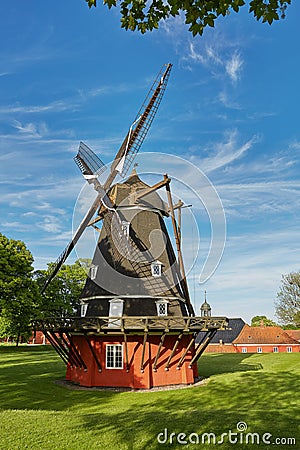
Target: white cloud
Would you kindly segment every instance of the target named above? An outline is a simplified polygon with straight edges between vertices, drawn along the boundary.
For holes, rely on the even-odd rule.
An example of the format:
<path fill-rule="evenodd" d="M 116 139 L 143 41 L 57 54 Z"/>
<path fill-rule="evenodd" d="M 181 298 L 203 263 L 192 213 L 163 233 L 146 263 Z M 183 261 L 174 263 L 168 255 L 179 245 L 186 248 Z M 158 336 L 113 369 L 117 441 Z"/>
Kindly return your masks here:
<path fill-rule="evenodd" d="M 50 215 L 48 215 L 43 217 L 43 221 L 41 222 L 37 222 L 37 227 L 48 233 L 57 233 L 61 232 L 62 228 L 62 225 L 56 216 Z"/>
<path fill-rule="evenodd" d="M 61 101 L 53 101 L 48 104 L 44 105 L 26 105 L 16 104 L 8 105 L 0 107 L 0 114 L 4 114 L 3 115 L 19 113 L 26 114 L 40 113 L 51 112 L 60 112 L 72 109 L 77 106 L 67 102 Z"/>
<path fill-rule="evenodd" d="M 40 123 L 33 123 L 31 122 L 23 124 L 19 121 L 15 120 L 11 123 L 13 127 L 18 130 L 18 132 L 24 136 L 34 138 L 41 138 L 48 134 L 49 132 L 47 125 L 44 122 Z"/>
<path fill-rule="evenodd" d="M 250 139 L 242 144 L 238 143 L 238 134 L 237 130 L 227 131 L 225 138 L 227 139 L 222 142 L 211 143 L 207 151 L 211 156 L 205 158 L 201 158 L 198 156 L 192 156 L 190 159 L 194 164 L 199 165 L 204 172 L 209 174 L 210 173 L 225 166 L 227 166 L 243 156 L 248 152 L 258 140 L 258 136 L 254 136 Z"/>
<path fill-rule="evenodd" d="M 226 71 L 230 78 L 233 82 L 237 82 L 240 79 L 242 66 L 243 66 L 243 61 L 241 58 L 240 54 L 236 51 L 231 57 L 230 59 L 226 61 L 225 65 Z"/>
<path fill-rule="evenodd" d="M 228 76 L 231 82 L 235 83 L 239 81 L 241 77 L 242 68 L 244 63 L 240 51 L 236 49 L 232 50 L 230 45 L 229 47 L 225 40 L 213 40 L 210 42 L 205 44 L 201 41 L 191 41 L 189 44 L 189 48 L 184 58 L 185 60 L 194 62 L 195 63 L 199 63 L 209 70 L 210 74 L 218 77 L 226 75 Z"/>

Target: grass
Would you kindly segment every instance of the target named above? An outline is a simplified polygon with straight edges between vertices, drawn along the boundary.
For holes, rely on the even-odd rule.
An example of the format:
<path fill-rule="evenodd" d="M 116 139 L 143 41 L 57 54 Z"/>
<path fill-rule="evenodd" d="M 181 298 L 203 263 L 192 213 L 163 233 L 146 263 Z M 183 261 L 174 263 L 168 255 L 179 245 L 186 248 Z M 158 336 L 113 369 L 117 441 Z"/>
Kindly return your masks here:
<path fill-rule="evenodd" d="M 296 445 L 278 444 L 275 449 L 300 448 L 299 412 L 300 408 L 299 390 L 300 382 L 300 354 L 208 354 L 199 359 L 200 374 L 209 379 L 203 386 L 179 390 L 148 392 L 112 392 L 96 390 L 71 390 L 56 384 L 55 380 L 64 378 L 65 368 L 53 350 L 47 346 L 22 346 L 18 349 L 8 346 L 0 346 L 0 450 L 7 450 L 95 450 L 130 450 L 169 448 L 193 448 L 210 449 L 214 447 L 213 443 L 180 445 L 175 438 L 182 432 L 189 437 L 192 432 L 201 435 L 205 433 L 214 433 L 219 441 L 222 433 L 236 432 L 238 422 L 245 422 L 248 428 L 244 434 L 238 433 L 239 439 L 245 439 L 246 433 L 271 434 L 270 442 L 274 442 L 276 438 L 296 438 Z M 225 436 L 225 443 L 217 445 L 222 449 L 254 449 L 271 448 L 266 444 L 230 443 Z M 168 443 L 159 444 L 156 436 L 168 429 Z M 171 445 L 169 439 L 172 432 L 177 433 Z M 190 439 L 196 439 L 194 434 Z"/>

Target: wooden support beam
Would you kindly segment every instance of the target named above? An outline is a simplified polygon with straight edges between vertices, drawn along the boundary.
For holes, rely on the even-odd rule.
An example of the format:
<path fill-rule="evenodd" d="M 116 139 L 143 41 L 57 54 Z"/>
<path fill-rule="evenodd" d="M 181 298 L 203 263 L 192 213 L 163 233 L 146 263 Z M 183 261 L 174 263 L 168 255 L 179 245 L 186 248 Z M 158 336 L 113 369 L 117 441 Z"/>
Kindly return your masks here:
<path fill-rule="evenodd" d="M 140 369 L 143 374 L 144 371 L 144 362 L 145 352 L 147 340 L 148 333 L 146 332 L 145 331 L 144 336 L 143 343 L 142 356 Z"/>
<path fill-rule="evenodd" d="M 59 343 L 53 336 L 54 335 L 55 336 L 54 332 L 53 335 L 51 333 L 45 330 L 43 331 L 45 336 L 49 341 L 55 350 L 61 358 L 65 364 L 68 364 L 69 362 L 69 356 L 61 347 Z"/>
<path fill-rule="evenodd" d="M 97 217 L 90 221 L 87 226 L 93 226 L 93 225 L 101 220 L 102 220 L 103 217 L 99 216 L 97 216 Z"/>
<path fill-rule="evenodd" d="M 179 370 L 188 352 L 195 341 L 195 337 L 193 337 L 190 341 L 184 352 L 177 365 L 176 369 L 178 369 Z"/>
<path fill-rule="evenodd" d="M 163 178 L 165 179 L 148 188 L 146 188 L 141 191 L 137 194 L 134 195 L 134 201 L 135 203 L 140 199 L 149 194 L 159 189 L 164 186 L 171 181 L 169 178 Z"/>
<path fill-rule="evenodd" d="M 87 335 L 85 334 L 84 334 L 86 341 L 92 354 L 98 368 L 98 371 L 101 372 L 102 372 L 102 369 L 101 364 L 93 347 Z"/>
<path fill-rule="evenodd" d="M 126 372 L 129 372 L 130 367 L 129 366 L 128 348 L 127 337 L 127 336 L 125 332 L 124 333 L 124 337 L 125 353 L 125 362 Z"/>
<path fill-rule="evenodd" d="M 160 355 L 161 349 L 163 345 L 165 339 L 166 333 L 163 333 L 161 337 L 157 352 L 154 362 L 153 367 L 153 371 L 156 372 L 157 370 L 157 363 Z"/>
<path fill-rule="evenodd" d="M 173 209 L 174 211 L 179 208 L 182 208 L 184 206 L 184 202 L 183 204 L 182 200 L 180 200 L 175 204 L 173 204 Z M 169 208 L 168 210 L 169 214 L 171 212 Z"/>
<path fill-rule="evenodd" d="M 218 330 L 210 330 L 212 331 L 208 331 L 206 335 L 207 336 L 206 338 L 204 337 L 205 340 L 202 339 L 203 343 L 200 343 L 198 346 L 194 356 L 191 361 L 189 365 L 189 368 L 192 368 L 192 365 L 197 362 L 200 357 L 203 353 L 214 336 Z"/>
<path fill-rule="evenodd" d="M 174 345 L 170 355 L 167 361 L 165 368 L 166 371 L 170 370 L 169 369 L 170 364 L 176 350 L 183 335 L 183 333 L 181 333 L 178 337 Z"/>
<path fill-rule="evenodd" d="M 76 354 L 76 358 L 79 360 L 80 364 L 80 366 L 84 368 L 85 371 L 87 371 L 87 367 L 85 363 L 77 349 L 72 340 L 67 333 L 68 340 L 69 338 L 70 345 L 70 349 Z"/>
<path fill-rule="evenodd" d="M 71 350 L 69 341 L 66 339 L 63 332 L 59 332 L 59 335 L 61 339 L 64 343 L 65 345 L 68 349 L 69 361 L 72 366 L 79 367 L 81 366 L 80 362 L 72 350 Z"/>

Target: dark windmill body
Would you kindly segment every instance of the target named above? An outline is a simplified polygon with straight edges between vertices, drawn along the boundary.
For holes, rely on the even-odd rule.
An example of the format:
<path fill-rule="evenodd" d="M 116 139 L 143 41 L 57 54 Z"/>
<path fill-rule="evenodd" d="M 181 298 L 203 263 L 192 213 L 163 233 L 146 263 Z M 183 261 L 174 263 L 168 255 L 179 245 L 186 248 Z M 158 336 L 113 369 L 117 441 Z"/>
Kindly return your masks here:
<path fill-rule="evenodd" d="M 151 124 L 164 92 L 171 68 L 169 64 L 163 68 L 118 153 L 105 183 L 101 185 L 97 177 L 102 168 L 102 162 L 82 143 L 75 159 L 87 181 L 93 184 L 99 194 L 65 251 L 58 260 L 57 265 L 47 282 L 45 288 L 57 272 L 88 225 L 94 226 L 100 233 L 89 274 L 81 296 L 81 312 L 77 317 L 53 318 L 36 322 L 67 365 L 66 379 L 85 386 L 100 386 L 138 388 L 193 383 L 197 374 L 197 361 L 216 332 L 227 325 L 226 317 L 196 317 L 190 301 L 181 252 L 180 224 L 175 220 L 175 211 L 181 212 L 182 202 L 173 205 L 169 179 L 166 174 L 159 183 L 152 186 L 145 184 L 134 169 L 125 182 L 113 184 L 117 173 L 126 174 Z M 177 250 L 175 255 L 165 222 L 168 217 L 172 220 Z M 195 348 L 195 339 L 198 331 L 206 331 L 205 336 Z M 168 202 L 164 202 L 159 194 L 159 189 L 166 189 Z M 97 225 L 102 220 L 101 230 Z"/>

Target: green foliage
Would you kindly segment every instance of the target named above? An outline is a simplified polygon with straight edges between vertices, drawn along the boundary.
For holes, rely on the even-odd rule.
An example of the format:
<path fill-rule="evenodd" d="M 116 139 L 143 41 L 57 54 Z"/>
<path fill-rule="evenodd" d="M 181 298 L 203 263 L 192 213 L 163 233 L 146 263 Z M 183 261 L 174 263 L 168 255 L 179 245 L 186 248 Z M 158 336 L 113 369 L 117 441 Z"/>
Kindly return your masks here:
<path fill-rule="evenodd" d="M 254 316 L 251 320 L 251 325 L 252 327 L 265 326 L 276 326 L 277 324 L 273 321 L 270 319 L 269 319 L 264 315 L 261 316 L 257 315 L 259 316 Z"/>
<path fill-rule="evenodd" d="M 202 35 L 204 30 L 207 26 L 214 27 L 215 22 L 219 16 L 226 16 L 232 11 L 239 12 L 240 8 L 247 3 L 243 0 L 212 0 L 208 1 L 204 0 L 132 0 L 104 0 L 104 4 L 108 6 L 109 10 L 113 6 L 120 5 L 121 21 L 121 27 L 132 30 L 138 30 L 142 33 L 158 28 L 160 21 L 182 14 L 185 16 L 185 23 L 189 25 L 189 29 L 195 37 L 196 34 Z M 291 4 L 291 0 L 251 0 L 249 3 L 249 12 L 254 14 L 255 19 L 272 24 L 274 20 L 278 20 L 285 17 L 287 5 Z M 96 0 L 85 0 L 90 8 L 98 6 Z"/>
<path fill-rule="evenodd" d="M 220 440 L 222 433 L 237 431 L 237 422 L 247 423 L 247 433 L 271 433 L 273 443 L 276 437 L 295 437 L 297 444 L 300 440 L 299 419 L 300 398 L 297 394 L 300 372 L 300 354 L 204 354 L 199 361 L 199 373 L 207 378 L 207 382 L 201 386 L 178 390 L 147 392 L 128 392 L 104 391 L 100 389 L 70 390 L 54 382 L 64 377 L 65 369 L 59 358 L 49 346 L 11 348 L 0 346 L 0 399 L 1 449 L 10 450 L 20 449 L 41 450 L 79 450 L 87 448 L 91 450 L 156 450 L 160 448 L 179 449 L 184 448 L 209 450 L 213 448 L 247 450 L 260 450 L 268 448 L 296 448 L 298 445 L 266 445 L 261 442 L 247 445 L 238 442 L 235 446 L 227 440 L 221 445 L 180 445 L 175 441 L 171 444 L 160 445 L 157 441 L 157 434 L 167 428 L 169 433 L 215 433 Z"/>
<path fill-rule="evenodd" d="M 48 286 L 45 292 L 41 297 L 39 307 L 37 313 L 39 317 L 46 317 L 61 316 L 76 313 L 79 307 L 79 298 L 87 276 L 86 269 L 89 264 L 89 260 L 84 260 L 82 266 L 80 260 L 71 265 L 63 265 L 58 273 Z M 34 277 L 41 290 L 53 267 L 54 263 L 48 263 L 48 270 L 39 270 L 34 273 Z"/>
<path fill-rule="evenodd" d="M 282 324 L 293 324 L 294 327 L 300 327 L 300 272 L 294 272 L 282 276 L 281 286 L 279 291 L 277 294 L 277 299 L 275 302 L 275 311 L 276 315 L 279 319 Z"/>
<path fill-rule="evenodd" d="M 18 345 L 20 336 L 27 337 L 30 332 L 30 321 L 36 307 L 36 302 L 38 295 L 37 287 L 32 278 L 33 270 L 33 258 L 30 252 L 22 241 L 10 239 L 0 233 L 0 318 L 1 316 L 0 329 L 1 335 L 5 334 L 15 338 Z"/>

